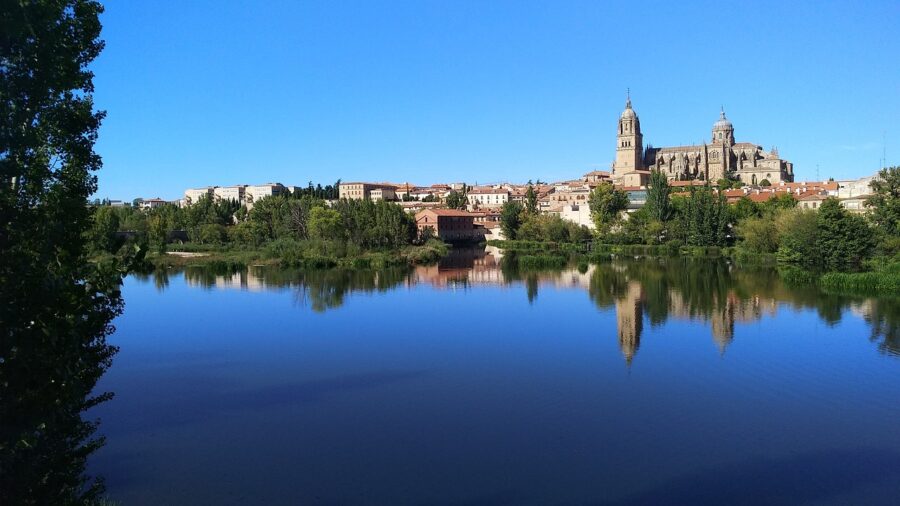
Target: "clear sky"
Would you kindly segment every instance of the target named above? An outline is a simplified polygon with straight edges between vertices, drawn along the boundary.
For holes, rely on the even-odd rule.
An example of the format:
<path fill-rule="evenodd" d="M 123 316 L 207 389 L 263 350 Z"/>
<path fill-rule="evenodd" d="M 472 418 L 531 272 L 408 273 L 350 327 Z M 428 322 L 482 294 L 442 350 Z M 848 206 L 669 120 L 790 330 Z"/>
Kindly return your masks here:
<path fill-rule="evenodd" d="M 614 157 L 616 122 L 629 87 L 646 142 L 659 146 L 705 142 L 723 104 L 739 141 L 778 147 L 781 156 L 793 162 L 798 180 L 820 177 L 851 178 L 876 172 L 885 147 L 888 165 L 900 165 L 900 7 L 898 0 L 855 2 L 795 1 L 760 2 L 514 1 L 292 1 L 108 0 L 103 18 L 106 49 L 94 64 L 97 107 L 108 111 L 96 150 L 105 158 L 97 197 L 129 200 L 135 197 L 179 198 L 187 187 L 278 181 L 286 184 L 362 180 L 416 183 L 551 180 L 575 178 L 590 170 L 607 170 Z"/>

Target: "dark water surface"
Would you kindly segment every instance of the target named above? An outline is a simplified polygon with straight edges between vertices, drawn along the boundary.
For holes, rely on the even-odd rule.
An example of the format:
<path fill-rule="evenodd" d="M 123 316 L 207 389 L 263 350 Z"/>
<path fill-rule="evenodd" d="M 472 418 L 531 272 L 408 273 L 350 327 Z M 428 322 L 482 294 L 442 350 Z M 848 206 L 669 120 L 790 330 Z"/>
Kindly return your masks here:
<path fill-rule="evenodd" d="M 789 288 L 769 269 L 741 269 L 713 261 L 656 260 L 618 261 L 553 272 L 522 273 L 495 255 L 459 251 L 438 266 L 391 272 L 304 272 L 266 269 L 216 273 L 198 270 L 125 280 L 126 310 L 111 341 L 122 349 L 100 385 L 117 396 L 94 411 L 109 442 L 93 457 L 92 470 L 105 476 L 110 497 L 127 504 L 897 504 L 900 499 L 900 305 L 899 301 L 828 296 L 810 288 Z"/>

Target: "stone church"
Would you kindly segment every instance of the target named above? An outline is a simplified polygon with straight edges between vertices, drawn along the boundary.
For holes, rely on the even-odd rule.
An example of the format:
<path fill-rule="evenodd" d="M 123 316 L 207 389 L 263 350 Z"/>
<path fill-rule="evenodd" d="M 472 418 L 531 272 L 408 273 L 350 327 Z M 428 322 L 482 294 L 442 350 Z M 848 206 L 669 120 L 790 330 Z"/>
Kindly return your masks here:
<path fill-rule="evenodd" d="M 780 158 L 777 149 L 767 151 L 757 144 L 735 141 L 733 125 L 726 117 L 723 109 L 718 120 L 713 124 L 711 142 L 700 145 L 657 148 L 651 147 L 644 149 L 639 117 L 633 109 L 629 95 L 625 109 L 618 120 L 616 159 L 612 166 L 612 178 L 614 182 L 626 186 L 642 186 L 646 184 L 651 170 L 659 170 L 666 174 L 670 180 L 698 180 L 715 182 L 722 178 L 738 179 L 746 184 L 755 185 L 766 180 L 773 185 L 793 181 L 793 164 Z"/>

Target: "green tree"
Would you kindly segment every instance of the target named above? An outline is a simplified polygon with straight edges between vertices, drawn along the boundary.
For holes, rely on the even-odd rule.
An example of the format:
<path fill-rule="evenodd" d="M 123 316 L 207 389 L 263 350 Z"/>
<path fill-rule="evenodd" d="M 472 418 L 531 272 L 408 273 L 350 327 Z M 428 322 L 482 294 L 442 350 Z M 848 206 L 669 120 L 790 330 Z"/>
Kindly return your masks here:
<path fill-rule="evenodd" d="M 315 207 L 310 212 L 308 223 L 309 236 L 314 239 L 329 240 L 343 240 L 343 223 L 341 215 L 338 211 L 321 207 Z"/>
<path fill-rule="evenodd" d="M 466 209 L 467 199 L 464 193 L 455 190 L 451 190 L 446 198 L 446 203 L 448 208 L 455 209 Z"/>
<path fill-rule="evenodd" d="M 873 194 L 864 204 L 871 209 L 871 218 L 874 224 L 884 233 L 893 236 L 900 236 L 900 168 L 896 166 L 880 170 L 876 178 L 869 184 Z"/>
<path fill-rule="evenodd" d="M 617 189 L 611 184 L 600 184 L 590 193 L 588 202 L 592 217 L 598 232 L 603 233 L 608 232 L 611 227 L 620 220 L 620 215 L 627 207 L 629 202 L 628 197 L 626 192 Z"/>
<path fill-rule="evenodd" d="M 750 217 L 739 222 L 735 228 L 736 234 L 739 240 L 741 249 L 753 253 L 775 253 L 779 247 L 778 232 L 771 218 Z"/>
<path fill-rule="evenodd" d="M 690 197 L 685 201 L 686 206 L 681 215 L 683 221 L 687 244 L 695 246 L 724 246 L 726 241 L 726 234 L 728 225 L 729 213 L 724 195 L 720 192 L 714 192 L 708 184 L 702 187 L 690 187 Z"/>
<path fill-rule="evenodd" d="M 669 185 L 667 176 L 659 170 L 656 170 L 651 172 L 647 193 L 647 200 L 645 206 L 651 219 L 661 222 L 665 222 L 670 219 L 672 212 L 672 208 L 670 198 L 670 193 L 671 189 Z"/>
<path fill-rule="evenodd" d="M 528 184 L 526 191 L 525 198 L 525 209 L 527 213 L 532 214 L 536 214 L 538 211 L 538 199 L 537 194 L 532 185 Z"/>
<path fill-rule="evenodd" d="M 819 248 L 823 264 L 826 269 L 840 271 L 859 268 L 863 261 L 869 257 L 874 246 L 873 236 L 864 219 L 846 211 L 834 197 L 824 200 L 817 213 L 817 224 Z"/>
<path fill-rule="evenodd" d="M 106 206 L 94 207 L 92 225 L 90 234 L 92 246 L 95 251 L 114 253 L 118 247 L 118 242 L 116 238 L 116 234 L 119 229 L 119 218 L 117 212 L 112 207 Z"/>
<path fill-rule="evenodd" d="M 778 235 L 778 244 L 777 257 L 779 262 L 783 263 L 796 264 L 808 269 L 817 269 L 822 267 L 822 260 L 819 248 L 819 232 L 817 224 L 817 215 L 816 211 L 795 209 L 791 211 L 780 213 L 775 220 L 775 225 Z"/>
<path fill-rule="evenodd" d="M 519 202 L 509 201 L 504 203 L 501 209 L 501 228 L 507 240 L 513 240 L 517 238 L 517 233 L 522 222 L 522 217 L 523 207 Z"/>
<path fill-rule="evenodd" d="M 102 485 L 85 474 L 86 459 L 104 442 L 96 436 L 97 422 L 82 420 L 82 413 L 111 396 L 94 390 L 98 380 L 110 365 L 116 349 L 105 340 L 112 331 L 110 322 L 121 310 L 120 282 L 124 263 L 94 264 L 87 259 L 87 238 L 91 223 L 91 210 L 86 203 L 97 188 L 95 173 L 103 163 L 93 150 L 103 113 L 93 110 L 93 75 L 88 67 L 104 47 L 99 37 L 101 5 L 93 0 L 7 1 L 0 3 L 0 196 L 0 414 L 0 505 L 89 504 L 102 494 Z"/>

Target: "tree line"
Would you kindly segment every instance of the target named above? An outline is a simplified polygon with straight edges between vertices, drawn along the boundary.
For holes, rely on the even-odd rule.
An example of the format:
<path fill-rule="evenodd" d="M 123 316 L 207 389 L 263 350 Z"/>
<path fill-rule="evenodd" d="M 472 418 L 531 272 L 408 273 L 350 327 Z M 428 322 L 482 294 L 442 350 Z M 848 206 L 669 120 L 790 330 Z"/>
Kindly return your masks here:
<path fill-rule="evenodd" d="M 604 243 L 710 247 L 735 247 L 738 252 L 750 255 L 771 254 L 780 262 L 814 270 L 842 271 L 859 269 L 874 256 L 892 257 L 900 252 L 900 167 L 882 169 L 872 184 L 872 197 L 865 202 L 870 211 L 864 216 L 848 212 L 836 198 L 825 198 L 817 210 L 800 209 L 793 195 L 781 193 L 763 202 L 756 202 L 745 196 L 732 204 L 727 203 L 724 193 L 709 185 L 689 187 L 686 192 L 674 193 L 664 173 L 653 171 L 646 189 L 646 202 L 640 209 L 627 213 L 629 202 L 628 193 L 609 184 L 601 184 L 591 191 L 588 201 L 595 229 L 592 235 L 555 216 L 537 214 L 534 204 L 506 203 L 501 210 L 501 226 L 507 239 L 576 242 L 592 238 Z"/>

